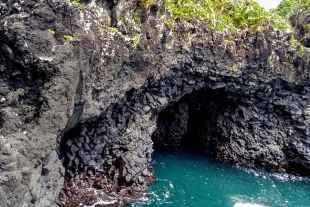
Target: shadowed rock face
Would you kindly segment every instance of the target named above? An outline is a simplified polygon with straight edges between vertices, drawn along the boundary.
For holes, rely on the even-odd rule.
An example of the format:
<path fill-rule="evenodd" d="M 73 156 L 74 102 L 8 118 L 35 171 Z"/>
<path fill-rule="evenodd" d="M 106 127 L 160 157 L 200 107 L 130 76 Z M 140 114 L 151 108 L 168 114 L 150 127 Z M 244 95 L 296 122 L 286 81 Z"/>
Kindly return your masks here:
<path fill-rule="evenodd" d="M 301 114 L 307 114 L 309 97 L 309 79 L 297 85 L 292 85 L 282 80 L 276 79 L 253 90 L 242 84 L 242 87 L 236 87 L 241 90 L 235 90 L 233 86 L 214 90 L 209 88 L 205 88 L 195 93 L 186 96 L 178 102 L 165 109 L 159 116 L 156 129 L 153 140 L 158 143 L 177 146 L 193 147 L 198 150 L 203 150 L 208 154 L 221 160 L 245 166 L 258 167 L 269 170 L 284 171 L 306 174 L 309 174 L 309 166 L 300 163 L 308 163 L 309 156 L 306 151 L 299 151 L 300 157 L 296 158 L 296 145 L 300 145 L 305 146 L 309 136 L 308 128 L 303 126 L 308 126 L 308 122 L 304 118 L 300 119 Z M 300 109 L 297 103 L 304 104 L 306 110 Z M 293 104 L 292 97 L 299 97 L 301 98 Z M 304 95 L 293 95 L 293 93 L 300 93 Z M 238 82 L 234 80 L 234 85 Z M 297 120 L 305 120 L 300 122 Z"/>
<path fill-rule="evenodd" d="M 174 146 L 185 145 L 200 146 L 200 150 L 220 160 L 240 165 L 309 175 L 310 162 L 309 139 L 310 110 L 309 53 L 300 54 L 297 47 L 289 44 L 291 34 L 269 29 L 259 32 L 244 31 L 237 34 L 211 32 L 205 23 L 194 20 L 187 22 L 176 22 L 173 30 L 164 24 L 164 18 L 170 18 L 163 8 L 164 1 L 154 1 L 154 5 L 144 10 L 136 10 L 136 1 L 88 1 L 86 8 L 70 6 L 63 0 L 42 2 L 33 0 L 22 2 L 10 0 L 0 4 L 0 49 L 0 206 L 55 206 L 57 196 L 66 177 L 65 186 L 61 192 L 60 199 L 71 198 L 76 191 L 71 186 L 102 188 L 108 192 L 115 191 L 122 195 L 130 194 L 132 190 L 146 190 L 145 183 L 154 176 L 150 164 L 153 141 Z M 138 42 L 131 40 L 135 34 L 141 34 Z M 63 35 L 72 35 L 72 41 L 66 41 Z M 133 20 L 137 14 L 141 20 L 140 24 Z M 118 26 L 118 31 L 112 28 Z"/>

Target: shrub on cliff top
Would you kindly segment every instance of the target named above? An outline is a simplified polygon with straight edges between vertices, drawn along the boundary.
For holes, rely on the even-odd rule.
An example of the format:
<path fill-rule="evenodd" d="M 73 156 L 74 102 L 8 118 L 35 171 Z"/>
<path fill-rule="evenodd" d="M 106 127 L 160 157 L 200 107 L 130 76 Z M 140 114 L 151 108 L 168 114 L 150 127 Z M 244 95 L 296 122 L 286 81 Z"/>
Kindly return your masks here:
<path fill-rule="evenodd" d="M 294 35 L 299 42 L 299 45 L 304 46 L 300 49 L 302 54 L 305 46 L 309 48 L 310 46 L 310 0 L 282 0 L 282 1 L 278 7 L 272 12 L 276 14 L 277 14 L 288 20 L 294 28 L 296 28 Z"/>
<path fill-rule="evenodd" d="M 285 18 L 287 18 L 292 15 L 297 13 L 304 12 L 309 12 L 310 10 L 310 0 L 282 0 L 278 7 L 274 10 L 274 13 L 276 13 L 281 16 Z"/>
<path fill-rule="evenodd" d="M 204 20 L 210 25 L 212 29 L 221 31 L 228 27 L 232 27 L 236 29 L 252 28 L 257 29 L 268 25 L 272 22 L 275 27 L 278 25 L 282 27 L 278 29 L 285 29 L 289 28 L 288 24 L 284 21 L 279 16 L 272 15 L 271 13 L 267 12 L 256 2 L 252 0 L 168 0 L 166 4 L 166 8 L 171 9 L 174 19 L 178 19 L 182 16 L 186 20 L 193 18 Z"/>
<path fill-rule="evenodd" d="M 291 11 L 294 6 L 296 0 L 282 0 L 278 6 L 274 11 L 274 13 L 276 13 L 281 16 L 283 17 L 287 17 L 290 12 L 291 14 Z"/>

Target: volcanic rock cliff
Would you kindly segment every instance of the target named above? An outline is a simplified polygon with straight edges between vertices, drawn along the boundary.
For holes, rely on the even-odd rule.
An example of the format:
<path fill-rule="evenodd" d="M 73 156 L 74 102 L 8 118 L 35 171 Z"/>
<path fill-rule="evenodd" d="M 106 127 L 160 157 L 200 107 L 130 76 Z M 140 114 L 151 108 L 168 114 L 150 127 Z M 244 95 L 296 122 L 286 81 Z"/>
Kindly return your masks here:
<path fill-rule="evenodd" d="M 310 175 L 310 67 L 308 50 L 304 51 L 289 41 L 293 34 L 269 28 L 257 32 L 248 30 L 237 33 L 211 31 L 205 22 L 196 20 L 186 21 L 178 20 L 172 27 L 164 20 L 170 18 L 170 13 L 164 9 L 164 0 L 155 0 L 151 6 L 143 8 L 138 1 L 128 0 L 85 1 L 85 6 L 69 4 L 66 0 L 27 1 L 5 0 L 0 5 L 0 206 L 56 206 L 60 191 L 60 199 L 67 199 L 75 192 L 72 188 L 72 182 L 79 187 L 96 187 L 126 195 L 133 189 L 145 190 L 145 183 L 154 176 L 150 165 L 153 142 L 175 146 L 190 145 L 220 160 L 240 165 L 305 175 Z"/>

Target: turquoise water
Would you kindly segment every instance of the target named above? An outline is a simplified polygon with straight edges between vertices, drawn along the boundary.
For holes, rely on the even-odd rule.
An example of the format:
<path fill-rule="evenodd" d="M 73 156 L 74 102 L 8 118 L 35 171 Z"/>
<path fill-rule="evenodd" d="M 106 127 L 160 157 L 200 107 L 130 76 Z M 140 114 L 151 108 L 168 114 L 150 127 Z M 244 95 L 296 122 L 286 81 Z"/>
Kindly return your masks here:
<path fill-rule="evenodd" d="M 133 207 L 142 207 L 146 206 L 151 207 L 156 206 L 179 207 L 185 206 L 188 207 L 232 207 L 242 204 L 254 204 L 271 207 L 310 207 L 310 181 L 299 177 L 283 174 L 271 173 L 250 169 L 241 168 L 218 162 L 203 155 L 175 149 L 155 149 L 152 162 L 158 181 L 150 186 L 148 197 L 142 201 L 131 205 Z"/>

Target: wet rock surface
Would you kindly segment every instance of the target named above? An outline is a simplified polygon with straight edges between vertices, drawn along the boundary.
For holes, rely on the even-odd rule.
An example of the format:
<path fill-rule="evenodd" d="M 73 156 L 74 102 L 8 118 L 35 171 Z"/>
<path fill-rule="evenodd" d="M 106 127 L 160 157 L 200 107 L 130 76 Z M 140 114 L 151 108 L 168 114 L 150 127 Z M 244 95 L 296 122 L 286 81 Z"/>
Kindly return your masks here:
<path fill-rule="evenodd" d="M 245 31 L 235 34 L 229 32 L 219 33 L 210 31 L 205 23 L 196 20 L 175 22 L 173 30 L 164 23 L 164 18 L 169 18 L 169 13 L 163 9 L 164 1 L 155 1 L 148 9 L 138 9 L 137 1 L 87 1 L 85 8 L 68 4 L 62 0 L 44 2 L 33 0 L 21 2 L 10 0 L 0 5 L 0 112 L 0 206 L 56 206 L 58 198 L 64 202 L 69 199 L 76 203 L 81 199 L 81 192 L 90 188 L 125 197 L 147 188 L 145 183 L 155 175 L 150 166 L 153 142 L 175 146 L 192 145 L 220 160 L 240 165 L 301 174 L 309 176 L 310 162 L 309 140 L 310 108 L 309 53 L 299 53 L 298 47 L 289 43 L 292 34 L 270 29 L 258 32 Z M 132 41 L 136 33 L 140 35 L 138 41 Z M 72 36 L 72 41 L 65 40 L 64 35 Z"/>
<path fill-rule="evenodd" d="M 148 188 L 147 185 L 152 183 L 156 180 L 154 176 L 148 176 L 144 183 L 139 185 L 129 184 L 126 185 L 119 183 L 117 179 L 115 179 L 114 171 L 110 168 L 109 171 L 97 170 L 93 168 L 89 167 L 85 172 L 79 174 L 65 183 L 59 195 L 60 202 L 60 206 L 78 206 L 82 204 L 87 206 L 96 205 L 100 206 L 100 203 L 105 203 L 104 206 L 125 206 L 136 201 L 143 198 Z M 150 174 L 153 175 L 153 171 L 150 167 L 149 170 Z"/>

